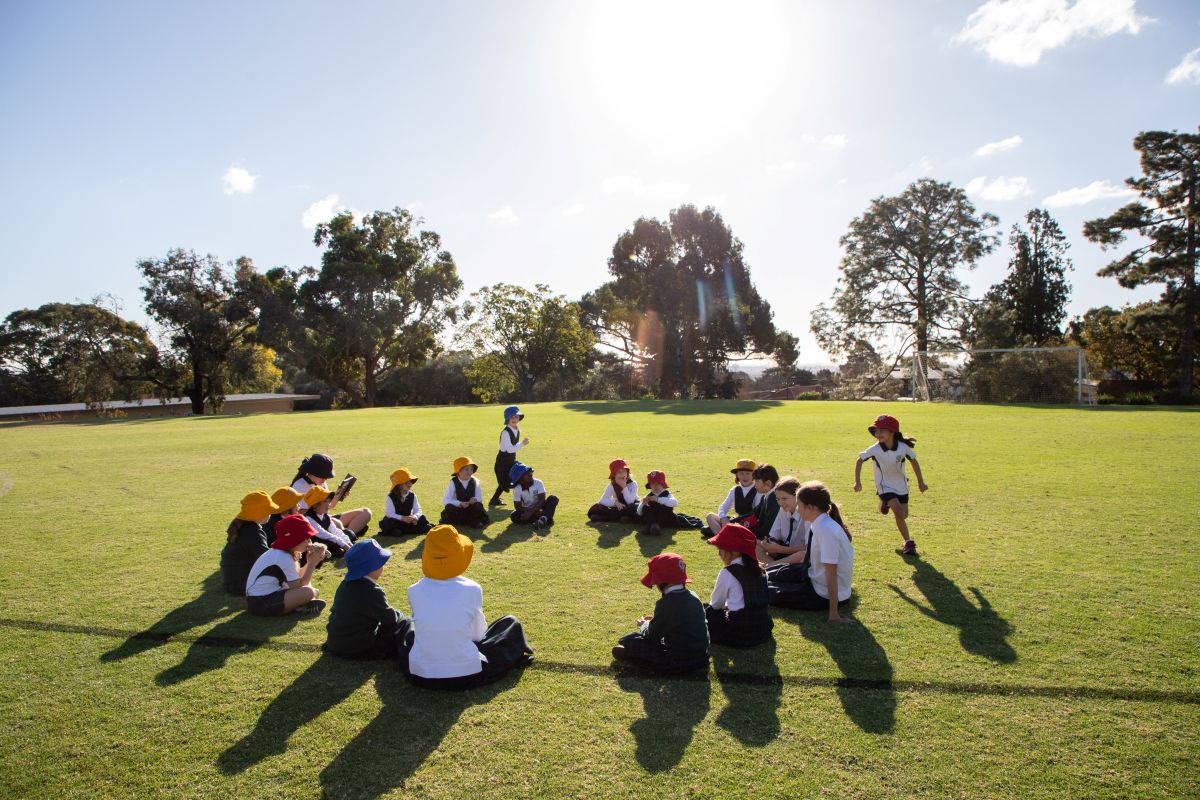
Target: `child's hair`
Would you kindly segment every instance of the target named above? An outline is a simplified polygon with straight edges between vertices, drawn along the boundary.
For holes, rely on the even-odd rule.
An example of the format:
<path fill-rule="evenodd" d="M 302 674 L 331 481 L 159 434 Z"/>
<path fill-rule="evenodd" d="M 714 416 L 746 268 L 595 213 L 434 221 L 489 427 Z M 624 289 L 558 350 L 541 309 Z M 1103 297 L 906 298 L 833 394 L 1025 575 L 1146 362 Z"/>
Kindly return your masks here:
<path fill-rule="evenodd" d="M 309 462 L 309 458 L 303 458 L 296 473 L 291 482 L 292 485 L 298 480 L 303 478 L 307 480 Z"/>
<path fill-rule="evenodd" d="M 916 440 L 912 438 L 907 438 L 899 431 L 893 432 L 893 447 L 897 441 L 903 443 L 911 448 L 916 446 Z"/>
<path fill-rule="evenodd" d="M 753 478 L 773 483 L 772 485 L 777 486 L 779 482 L 780 478 L 779 474 L 775 467 L 767 463 L 763 463 L 756 468 L 753 472 Z"/>
<path fill-rule="evenodd" d="M 227 528 L 227 541 L 230 545 L 236 543 L 240 528 L 243 521 L 237 518 L 234 518 Z"/>
<path fill-rule="evenodd" d="M 852 539 L 850 532 L 841 515 L 837 505 L 832 500 L 828 489 L 821 481 L 809 481 L 800 486 L 797 496 L 800 503 L 813 506 L 826 513 L 837 523 L 841 526 L 848 539 Z"/>
<path fill-rule="evenodd" d="M 743 556 L 742 561 L 743 565 L 751 572 L 752 577 L 758 578 L 763 576 L 765 573 L 761 565 L 756 557 L 750 556 L 743 553 L 738 553 L 735 555 Z"/>
<path fill-rule="evenodd" d="M 795 497 L 801 486 L 799 479 L 793 476 L 786 476 L 775 484 L 774 491 L 782 491 Z"/>

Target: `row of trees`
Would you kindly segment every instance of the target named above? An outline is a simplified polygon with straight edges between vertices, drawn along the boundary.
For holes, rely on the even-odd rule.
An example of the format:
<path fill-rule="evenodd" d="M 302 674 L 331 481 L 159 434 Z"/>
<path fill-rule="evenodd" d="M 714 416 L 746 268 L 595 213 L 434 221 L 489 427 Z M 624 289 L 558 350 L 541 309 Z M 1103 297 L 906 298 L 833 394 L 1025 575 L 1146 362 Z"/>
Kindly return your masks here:
<path fill-rule="evenodd" d="M 100 304 L 56 304 L 15 312 L 0 327 L 0 404 L 68 402 L 187 395 L 196 414 L 220 407 L 224 395 L 238 391 L 271 391 L 286 381 L 295 390 L 321 392 L 343 404 L 364 407 L 382 403 L 627 396 L 634 391 L 663 397 L 732 396 L 738 389 L 728 370 L 730 359 L 772 353 L 786 366 L 796 361 L 795 338 L 774 328 L 771 309 L 754 288 L 741 245 L 715 210 L 682 206 L 666 221 L 640 219 L 616 241 L 608 267 L 614 279 L 575 303 L 539 284 L 533 290 L 502 283 L 481 289 L 460 303 L 462 286 L 454 259 L 437 236 L 406 210 L 379 211 L 357 220 L 345 213 L 316 228 L 313 242 L 322 250 L 320 267 L 257 269 L 246 257 L 229 264 L 182 249 L 139 262 L 144 308 L 162 333 L 157 343 L 145 329 Z"/>
<path fill-rule="evenodd" d="M 1056 221 L 1045 210 L 1033 209 L 1009 233 L 1011 255 L 1007 276 L 977 300 L 969 297 L 963 276 L 999 244 L 996 216 L 978 212 L 962 189 L 927 179 L 917 181 L 896 197 L 877 198 L 841 239 L 844 254 L 839 282 L 830 303 L 819 305 L 812 316 L 812 331 L 823 347 L 848 365 L 868 364 L 853 391 L 869 390 L 887 379 L 896 364 L 914 350 L 1027 347 L 1072 343 L 1086 347 L 1095 368 L 1173 386 L 1178 399 L 1195 397 L 1196 325 L 1200 298 L 1196 284 L 1200 135 L 1175 132 L 1145 132 L 1134 139 L 1143 175 L 1126 182 L 1141 198 L 1108 216 L 1085 222 L 1083 235 L 1107 249 L 1119 247 L 1133 234 L 1137 245 L 1099 271 L 1128 288 L 1157 283 L 1164 287 L 1160 300 L 1117 311 L 1108 306 L 1091 309 L 1064 329 L 1069 294 L 1067 241 Z"/>

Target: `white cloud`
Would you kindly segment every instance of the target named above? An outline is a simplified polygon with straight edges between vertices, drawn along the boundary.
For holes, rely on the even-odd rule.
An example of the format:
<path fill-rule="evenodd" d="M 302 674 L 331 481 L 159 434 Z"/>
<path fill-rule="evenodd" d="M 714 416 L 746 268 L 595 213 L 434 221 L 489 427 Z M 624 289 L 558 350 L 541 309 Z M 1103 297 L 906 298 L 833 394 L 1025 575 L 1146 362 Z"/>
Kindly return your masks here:
<path fill-rule="evenodd" d="M 691 189 L 690 184 L 670 181 L 662 181 L 652 184 L 645 184 L 639 177 L 626 175 L 605 177 L 601 182 L 601 187 L 606 194 L 632 194 L 638 196 L 647 196 L 662 199 L 674 199 L 686 194 Z"/>
<path fill-rule="evenodd" d="M 1128 188 L 1112 184 L 1107 181 L 1096 180 L 1084 187 L 1077 187 L 1062 191 L 1047 197 L 1043 201 L 1043 205 L 1049 208 L 1054 208 L 1085 205 L 1098 200 L 1134 196 L 1136 192 Z"/>
<path fill-rule="evenodd" d="M 419 216 L 419 212 L 423 210 L 425 206 L 424 202 L 414 201 L 404 206 L 403 208 L 415 216 Z"/>
<path fill-rule="evenodd" d="M 922 156 L 919 160 L 916 165 L 917 170 L 925 174 L 931 173 L 934 167 L 933 162 L 926 156 Z"/>
<path fill-rule="evenodd" d="M 231 165 L 222 176 L 223 188 L 224 193 L 228 195 L 239 193 L 253 193 L 258 176 L 252 175 L 244 168 Z"/>
<path fill-rule="evenodd" d="M 1166 78 L 1166 84 L 1177 84 L 1190 83 L 1200 85 L 1200 47 L 1186 54 L 1179 64 L 1169 72 Z"/>
<path fill-rule="evenodd" d="M 974 45 L 977 50 L 985 51 L 992 60 L 1019 66 L 1031 66 L 1037 63 L 1044 52 L 1060 47 L 1075 39 L 1084 38 L 1103 38 L 1126 31 L 1136 34 L 1149 19 L 1136 14 L 1136 0 L 1077 0 L 1073 4 L 1066 0 L 989 0 L 971 14 L 954 40 Z"/>
<path fill-rule="evenodd" d="M 302 224 L 305 228 L 313 229 L 319 224 L 327 222 L 339 213 L 349 210 L 346 206 L 338 204 L 338 194 L 331 194 L 312 204 L 302 213 Z M 356 211 L 356 216 L 361 216 Z"/>
<path fill-rule="evenodd" d="M 967 193 L 985 200 L 1002 202 L 1009 201 L 1032 194 L 1032 188 L 1027 178 L 1018 176 L 1011 178 L 1000 176 L 989 182 L 987 176 L 981 176 L 973 179 L 967 183 L 966 188 Z"/>
<path fill-rule="evenodd" d="M 507 205 L 490 213 L 487 218 L 492 221 L 501 222 L 507 224 L 514 224 L 518 223 L 520 219 L 511 206 Z"/>
<path fill-rule="evenodd" d="M 980 147 L 975 151 L 975 155 L 982 157 L 1014 149 L 1023 144 L 1023 139 L 1019 134 L 996 142 L 988 143 Z"/>
<path fill-rule="evenodd" d="M 785 174 L 794 172 L 802 165 L 798 162 L 794 161 L 788 161 L 780 163 L 767 165 L 766 169 L 769 173 L 780 174 Z"/>
<path fill-rule="evenodd" d="M 839 133 L 835 134 L 829 134 L 819 137 L 809 134 L 807 134 L 801 137 L 801 143 L 810 146 L 815 146 L 820 149 L 827 150 L 840 150 L 845 148 L 848 143 L 848 137 L 844 134 Z"/>
<path fill-rule="evenodd" d="M 585 206 L 580 203 L 575 203 L 562 210 L 562 215 L 569 217 L 578 215 L 584 212 Z"/>

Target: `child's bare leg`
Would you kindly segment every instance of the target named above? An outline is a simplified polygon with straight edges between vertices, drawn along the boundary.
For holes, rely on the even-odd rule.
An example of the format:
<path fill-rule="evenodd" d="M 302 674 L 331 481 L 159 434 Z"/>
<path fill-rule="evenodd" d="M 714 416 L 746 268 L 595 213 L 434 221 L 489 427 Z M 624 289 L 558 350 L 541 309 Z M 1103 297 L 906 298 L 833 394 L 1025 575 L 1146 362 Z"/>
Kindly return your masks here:
<path fill-rule="evenodd" d="M 904 541 L 909 541 L 911 537 L 909 531 L 906 520 L 908 515 L 907 504 L 903 504 L 897 499 L 891 499 L 888 506 L 893 513 L 896 525 Z"/>
<path fill-rule="evenodd" d="M 365 531 L 368 527 L 372 518 L 372 514 L 370 510 L 366 508 L 361 508 L 339 513 L 340 519 L 343 526 L 358 535 Z"/>
<path fill-rule="evenodd" d="M 723 527 L 720 516 L 710 512 L 706 517 L 706 525 L 710 531 L 711 531 L 715 534 Z"/>
<path fill-rule="evenodd" d="M 289 613 L 314 599 L 318 596 L 319 592 L 315 587 L 309 586 L 305 586 L 286 590 L 284 598 L 284 609 L 285 613 Z"/>

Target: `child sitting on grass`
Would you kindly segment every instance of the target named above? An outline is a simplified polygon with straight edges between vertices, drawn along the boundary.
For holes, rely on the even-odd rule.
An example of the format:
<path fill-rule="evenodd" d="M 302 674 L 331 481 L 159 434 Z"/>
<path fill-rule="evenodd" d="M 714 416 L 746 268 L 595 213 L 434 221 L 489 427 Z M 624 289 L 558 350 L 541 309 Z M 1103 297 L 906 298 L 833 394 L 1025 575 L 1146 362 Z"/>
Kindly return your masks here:
<path fill-rule="evenodd" d="M 411 630 L 411 620 L 389 605 L 384 589 L 377 583 L 392 552 L 383 548 L 373 538 L 355 543 L 345 554 L 347 573 L 336 591 L 327 626 L 327 638 L 322 650 L 342 657 L 356 659 L 390 658 L 396 655 L 398 643 L 403 642 Z"/>
<path fill-rule="evenodd" d="M 703 605 L 697 596 L 685 587 L 692 580 L 687 576 L 685 561 L 675 553 L 663 553 L 648 560 L 647 573 L 640 579 L 644 586 L 658 588 L 660 595 L 652 616 L 644 616 L 638 622 L 638 631 L 623 636 L 612 650 L 612 657 L 660 672 L 683 673 L 707 667 L 709 658 L 709 632 Z"/>
<path fill-rule="evenodd" d="M 284 517 L 298 512 L 298 505 L 303 499 L 303 494 L 298 492 L 289 486 L 278 488 L 271 496 L 272 502 L 279 507 L 278 511 L 272 514 L 264 526 L 269 546 L 274 540 L 274 527 L 277 522 Z"/>
<path fill-rule="evenodd" d="M 305 516 L 313 526 L 316 539 L 326 546 L 332 559 L 342 558 L 354 542 L 354 537 L 347 529 L 343 528 L 340 521 L 328 513 L 332 492 L 325 487 L 318 485 L 310 488 L 303 499 L 308 508 Z"/>
<path fill-rule="evenodd" d="M 758 543 L 758 559 L 768 567 L 790 563 L 799 564 L 805 559 L 809 524 L 800 517 L 797 495 L 802 483 L 794 476 L 787 476 L 780 481 L 774 490 L 779 508 L 769 534 Z"/>
<path fill-rule="evenodd" d="M 622 459 L 617 459 L 609 463 L 609 482 L 599 501 L 588 510 L 589 520 L 608 522 L 633 522 L 636 517 L 639 500 L 638 489 L 631 479 L 631 471 L 626 461 Z"/>
<path fill-rule="evenodd" d="M 509 479 L 513 486 L 514 510 L 510 516 L 510 520 L 515 523 L 532 523 L 535 528 L 541 529 L 553 525 L 554 515 L 559 499 L 553 495 L 548 495 L 542 481 L 534 478 L 533 468 L 516 460 L 510 470 Z"/>
<path fill-rule="evenodd" d="M 711 643 L 740 647 L 754 646 L 770 638 L 774 623 L 769 615 L 766 575 L 756 557 L 757 540 L 749 529 L 737 523 L 730 523 L 708 541 L 717 548 L 718 555 L 725 566 L 718 574 L 709 603 L 704 606 Z"/>
<path fill-rule="evenodd" d="M 402 467 L 394 471 L 390 477 L 392 488 L 387 497 L 384 516 L 380 521 L 380 535 L 393 536 L 424 535 L 432 526 L 422 513 L 418 499 L 412 489 L 418 478 L 407 469 Z"/>
<path fill-rule="evenodd" d="M 676 513 L 678 500 L 671 495 L 665 472 L 656 470 L 648 473 L 646 487 L 648 491 L 637 507 L 637 516 L 646 526 L 644 533 L 651 535 L 659 535 L 663 528 L 702 528 L 703 522 L 694 517 Z"/>
<path fill-rule="evenodd" d="M 768 536 L 779 510 L 775 489 L 780 479 L 779 473 L 775 467 L 767 463 L 758 465 L 753 474 L 757 498 L 752 522 L 748 520 L 746 524 L 759 540 Z"/>
<path fill-rule="evenodd" d="M 478 466 L 468 456 L 462 456 L 453 461 L 453 472 L 443 498 L 444 506 L 440 519 L 441 524 L 468 525 L 478 528 L 484 527 L 488 522 L 487 511 L 482 502 L 482 486 L 475 476 Z"/>
<path fill-rule="evenodd" d="M 747 459 L 739 459 L 731 471 L 734 477 L 734 484 L 716 514 L 709 513 L 706 518 L 706 528 L 701 531 L 707 531 L 706 537 L 719 531 L 728 523 L 750 517 L 753 513 L 756 504 L 757 492 L 754 479 L 754 470 L 758 467 L 754 461 Z"/>
<path fill-rule="evenodd" d="M 241 511 L 227 528 L 227 541 L 221 552 L 220 563 L 222 582 L 227 593 L 240 596 L 245 594 L 247 576 L 257 559 L 268 550 L 269 544 L 266 533 L 262 527 L 279 508 L 264 491 L 255 491 L 245 496 L 241 502 Z"/>
<path fill-rule="evenodd" d="M 319 597 L 319 590 L 311 585 L 312 573 L 328 554 L 324 545 L 313 540 L 315 531 L 306 517 L 297 514 L 285 517 L 276 524 L 276 537 L 270 548 L 257 559 L 250 571 L 246 584 L 247 610 L 252 614 L 263 616 L 278 616 L 295 611 L 306 614 L 319 614 L 326 604 Z M 301 556 L 307 556 L 306 566 L 300 567 Z"/>

